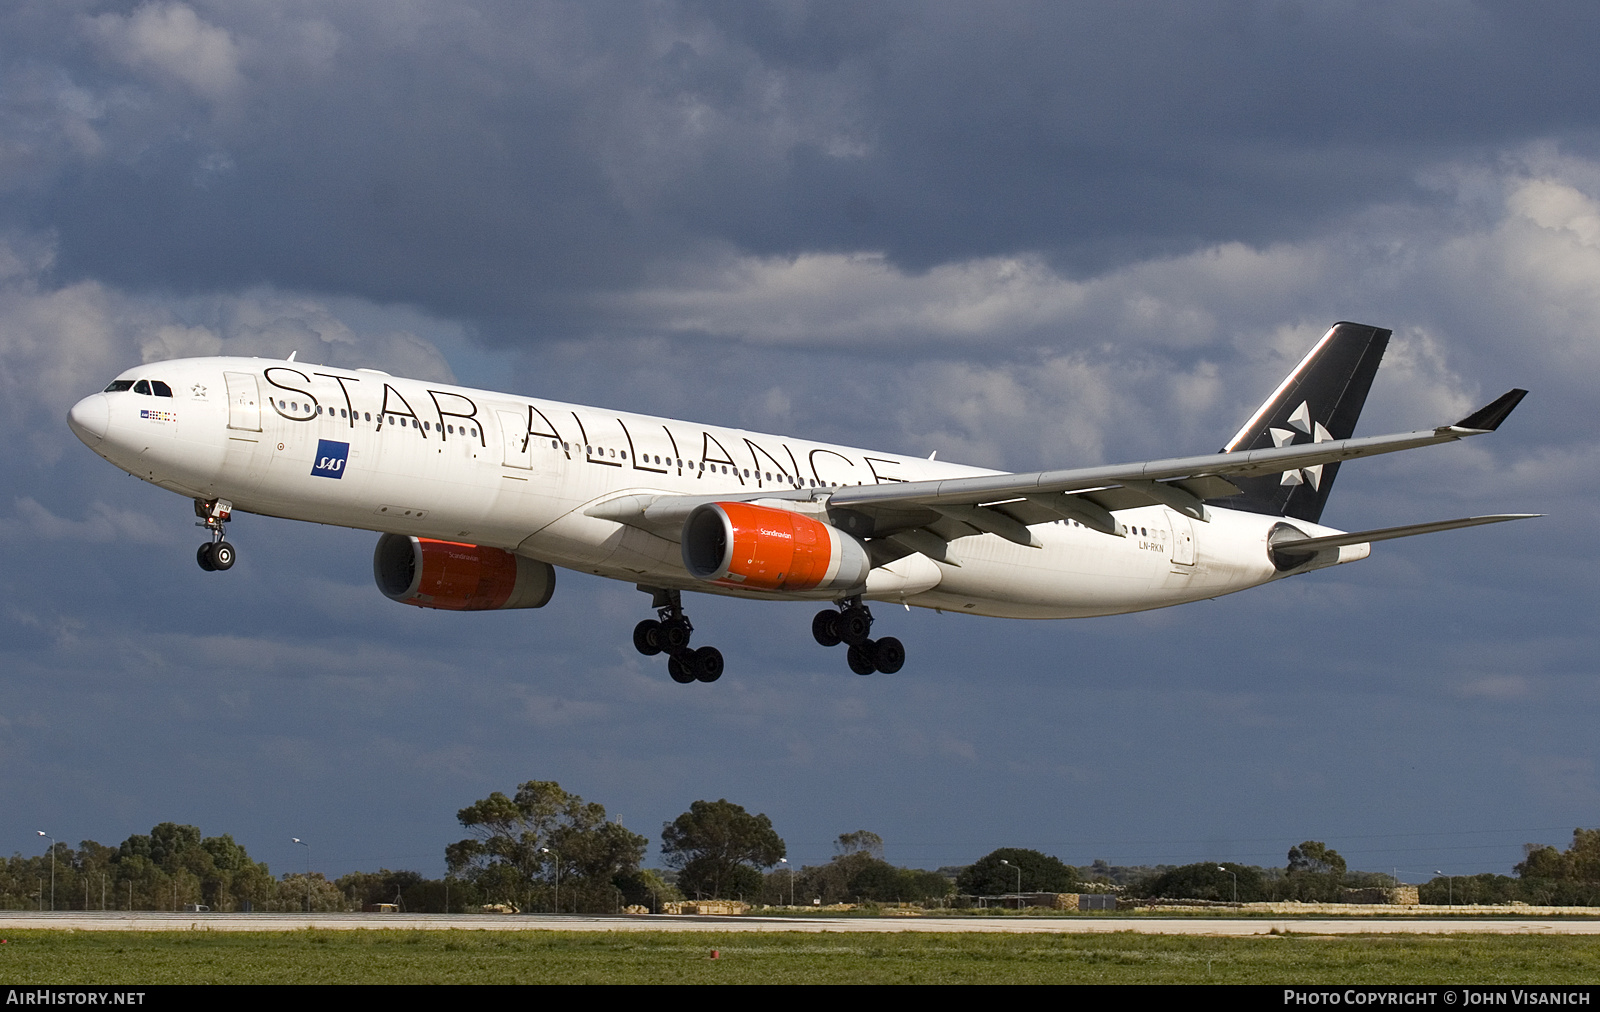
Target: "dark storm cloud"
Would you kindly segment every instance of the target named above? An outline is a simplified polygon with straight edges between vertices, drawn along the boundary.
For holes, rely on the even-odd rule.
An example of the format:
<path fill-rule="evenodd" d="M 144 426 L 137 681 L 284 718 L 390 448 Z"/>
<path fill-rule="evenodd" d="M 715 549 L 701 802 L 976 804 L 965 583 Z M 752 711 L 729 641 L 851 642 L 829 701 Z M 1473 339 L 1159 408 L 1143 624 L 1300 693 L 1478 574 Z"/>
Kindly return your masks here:
<path fill-rule="evenodd" d="M 907 269 L 1024 249 L 1077 272 L 1224 239 L 1259 243 L 1306 232 L 1359 205 L 1415 196 L 1418 170 L 1443 158 L 1486 152 L 1536 136 L 1588 140 L 1597 70 L 1587 56 L 1600 11 L 1482 5 L 891 4 L 339 5 L 55 6 L 14 9 L 4 23 L 8 121 L 14 126 L 3 214 L 12 226 L 56 231 L 62 277 L 90 276 L 134 287 L 185 292 L 260 283 L 416 303 L 509 334 L 581 332 L 597 323 L 572 301 L 694 267 L 716 248 L 763 255 L 874 249 Z"/>

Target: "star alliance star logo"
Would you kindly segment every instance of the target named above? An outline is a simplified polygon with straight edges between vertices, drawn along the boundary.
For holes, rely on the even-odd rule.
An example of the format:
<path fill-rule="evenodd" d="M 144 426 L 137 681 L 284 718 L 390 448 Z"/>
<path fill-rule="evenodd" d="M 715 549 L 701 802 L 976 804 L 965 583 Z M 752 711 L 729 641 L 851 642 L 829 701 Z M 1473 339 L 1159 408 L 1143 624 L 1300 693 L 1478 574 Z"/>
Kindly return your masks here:
<path fill-rule="evenodd" d="M 1316 443 L 1333 440 L 1331 434 L 1321 423 L 1312 421 L 1307 401 L 1303 401 L 1287 420 L 1292 429 L 1282 429 L 1274 427 L 1269 429 L 1275 447 L 1283 447 L 1295 443 L 1296 432 L 1312 437 L 1310 441 Z M 1315 490 L 1320 490 L 1320 481 L 1324 465 L 1317 465 L 1283 471 L 1279 485 L 1289 486 L 1308 484 Z"/>
<path fill-rule="evenodd" d="M 191 387 L 192 396 L 196 399 L 203 399 L 206 397 L 207 389 L 204 385 L 197 383 Z"/>

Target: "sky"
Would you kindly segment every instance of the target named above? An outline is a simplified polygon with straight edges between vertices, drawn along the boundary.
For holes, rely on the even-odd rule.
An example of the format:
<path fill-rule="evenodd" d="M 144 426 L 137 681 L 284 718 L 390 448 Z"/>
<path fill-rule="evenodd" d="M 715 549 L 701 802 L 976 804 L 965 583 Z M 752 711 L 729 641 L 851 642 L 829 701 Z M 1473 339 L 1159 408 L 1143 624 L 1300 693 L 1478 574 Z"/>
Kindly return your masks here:
<path fill-rule="evenodd" d="M 112 843 L 168 820 L 232 835 L 275 871 L 409 868 L 440 875 L 461 807 L 529 780 L 555 780 L 652 839 L 694 800 L 724 798 L 771 817 L 797 865 L 826 862 L 841 832 L 877 831 L 892 862 L 927 868 L 967 863 L 1000 846 L 1034 847 L 1077 865 L 1233 860 L 1281 867 L 1291 845 L 1321 839 L 1366 871 L 1509 874 L 1527 842 L 1566 845 L 1574 827 L 1600 825 L 1595 379 L 1600 357 L 1600 7 L 1582 3 L 865 3 L 51 2 L 0 8 L 0 425 L 0 852 L 41 853 L 37 835 Z M 226 575 L 200 572 L 190 503 L 121 473 L 80 444 L 64 424 L 69 405 L 138 362 L 216 354 L 283 356 L 1023 471 L 1214 451 L 1336 319 L 1394 329 L 1357 435 L 1446 424 L 1515 385 L 1533 392 L 1496 435 L 1345 465 L 1323 521 L 1354 530 L 1499 511 L 1545 518 L 1379 544 L 1368 561 L 1177 609 L 1092 621 L 1022 622 L 877 608 L 877 632 L 906 642 L 903 671 L 861 679 L 810 638 L 811 605 L 692 599 L 698 637 L 723 649 L 729 672 L 715 685 L 677 686 L 629 640 L 650 602 L 630 586 L 563 571 L 544 610 L 452 615 L 392 604 L 371 583 L 372 533 L 240 515 L 229 527 L 241 561 Z"/>

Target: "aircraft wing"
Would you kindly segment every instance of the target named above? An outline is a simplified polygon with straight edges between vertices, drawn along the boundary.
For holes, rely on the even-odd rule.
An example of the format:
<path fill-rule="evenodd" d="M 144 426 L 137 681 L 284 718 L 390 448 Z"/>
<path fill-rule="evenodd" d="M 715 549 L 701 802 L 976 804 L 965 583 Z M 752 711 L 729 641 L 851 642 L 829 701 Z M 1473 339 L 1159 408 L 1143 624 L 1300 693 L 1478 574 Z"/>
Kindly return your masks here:
<path fill-rule="evenodd" d="M 915 551 L 944 559 L 943 545 L 960 537 L 989 532 L 1022 545 L 1040 545 L 1027 526 L 1068 518 L 1109 535 L 1122 536 L 1111 511 L 1155 504 L 1166 505 L 1197 520 L 1207 520 L 1205 502 L 1240 494 L 1229 476 L 1246 477 L 1305 469 L 1342 461 L 1459 440 L 1495 430 L 1525 396 L 1526 390 L 1514 389 L 1456 423 L 1413 432 L 1072 469 L 816 489 L 762 491 L 731 496 L 629 495 L 595 504 L 582 511 L 589 515 L 642 528 L 675 541 L 687 514 L 704 502 L 759 499 L 812 501 L 824 499 L 832 523 L 856 537 L 893 540 L 896 550 L 883 546 L 873 557 L 879 565 Z"/>
<path fill-rule="evenodd" d="M 1026 545 L 1034 540 L 1020 527 L 1065 517 L 1109 534 L 1119 534 L 1110 511 L 1160 503 L 1198 520 L 1207 519 L 1204 503 L 1238 494 L 1239 488 L 1226 479 L 1300 470 L 1341 461 L 1452 441 L 1496 430 L 1527 392 L 1516 388 L 1458 422 L 1428 430 L 1142 462 L 1020 474 L 1002 474 L 930 481 L 842 487 L 831 493 L 829 511 L 851 511 L 862 515 L 854 528 L 847 513 L 843 528 L 864 537 L 885 536 L 917 526 L 939 525 L 940 519 L 952 520 Z"/>

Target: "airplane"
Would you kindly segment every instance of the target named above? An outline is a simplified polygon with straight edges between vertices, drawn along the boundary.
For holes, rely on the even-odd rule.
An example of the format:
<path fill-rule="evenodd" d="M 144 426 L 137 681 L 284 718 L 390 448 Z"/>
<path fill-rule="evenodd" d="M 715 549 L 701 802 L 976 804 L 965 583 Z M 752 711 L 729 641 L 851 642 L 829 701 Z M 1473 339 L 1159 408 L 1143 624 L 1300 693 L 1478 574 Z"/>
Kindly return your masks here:
<path fill-rule="evenodd" d="M 162 361 L 131 368 L 69 409 L 69 428 L 94 451 L 124 471 L 190 499 L 209 538 L 196 552 L 201 570 L 227 571 L 237 557 L 224 526 L 243 512 L 379 532 L 372 566 L 379 591 L 398 603 L 445 610 L 539 609 L 552 598 L 557 567 L 633 583 L 649 595 L 656 616 L 637 623 L 632 640 L 641 655 L 667 654 L 669 675 L 678 683 L 717 681 L 725 664 L 715 646 L 694 647 L 681 593 L 698 591 L 758 600 L 812 600 L 829 603 L 812 621 L 813 638 L 825 648 L 845 644 L 848 668 L 861 675 L 901 670 L 906 650 L 895 636 L 872 637 L 871 601 L 963 614 L 1040 619 L 1122 614 L 1208 599 L 1367 557 L 1373 542 L 1535 516 L 1503 513 L 1345 533 L 1318 523 L 1342 461 L 1464 439 L 1496 430 L 1527 393 L 1516 388 L 1454 423 L 1406 433 L 1356 438 L 1353 431 L 1392 331 L 1343 321 L 1330 329 L 1219 452 L 1131 463 L 1013 474 L 937 460 L 395 377 L 381 371 L 239 357 Z"/>

